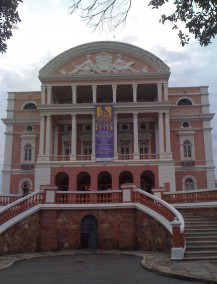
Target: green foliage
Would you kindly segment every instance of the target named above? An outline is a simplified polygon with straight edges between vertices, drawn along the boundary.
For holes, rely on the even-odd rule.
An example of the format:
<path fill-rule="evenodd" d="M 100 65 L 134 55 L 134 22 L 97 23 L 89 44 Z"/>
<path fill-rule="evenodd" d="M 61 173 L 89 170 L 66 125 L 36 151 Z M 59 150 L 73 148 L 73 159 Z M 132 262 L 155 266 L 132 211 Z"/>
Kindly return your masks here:
<path fill-rule="evenodd" d="M 193 35 L 199 42 L 201 46 L 206 46 L 211 43 L 211 39 L 215 37 L 217 33 L 217 0 L 175 0 L 173 3 L 175 10 L 172 14 L 168 15 L 163 14 L 159 22 L 165 23 L 167 21 L 173 22 L 173 29 L 178 29 L 178 35 L 181 41 L 182 47 L 189 42 L 189 35 Z M 152 0 L 149 4 L 153 9 L 156 8 L 157 9 L 162 6 L 168 2 L 172 2 L 168 0 Z M 185 28 L 190 32 L 188 34 L 177 26 L 179 22 L 183 22 L 185 24 Z"/>
<path fill-rule="evenodd" d="M 12 29 L 16 29 L 16 24 L 21 21 L 18 13 L 17 8 L 19 4 L 19 2 L 22 2 L 22 0 L 0 0 L 0 52 L 2 53 L 6 52 L 7 47 L 6 42 L 6 40 L 10 39 L 12 35 Z"/>

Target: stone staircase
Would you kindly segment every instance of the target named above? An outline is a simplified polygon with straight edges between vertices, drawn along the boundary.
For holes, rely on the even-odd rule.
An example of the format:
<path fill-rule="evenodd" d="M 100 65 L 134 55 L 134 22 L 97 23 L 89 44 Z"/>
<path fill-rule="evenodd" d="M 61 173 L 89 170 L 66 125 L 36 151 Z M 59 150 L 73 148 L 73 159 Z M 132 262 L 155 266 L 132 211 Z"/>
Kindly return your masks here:
<path fill-rule="evenodd" d="M 179 210 L 183 217 L 185 222 L 185 235 L 186 245 L 185 260 L 194 260 L 199 259 L 197 260 L 208 259 L 217 259 L 217 222 L 213 220 L 209 217 L 202 216 L 191 211 L 186 209 L 181 209 Z"/>

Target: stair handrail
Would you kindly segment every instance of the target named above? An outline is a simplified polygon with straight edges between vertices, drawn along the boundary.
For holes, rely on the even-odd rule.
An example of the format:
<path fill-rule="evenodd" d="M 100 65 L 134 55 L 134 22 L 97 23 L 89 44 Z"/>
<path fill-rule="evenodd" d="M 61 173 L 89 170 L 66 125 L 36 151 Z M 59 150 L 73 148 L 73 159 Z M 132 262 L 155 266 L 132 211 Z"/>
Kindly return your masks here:
<path fill-rule="evenodd" d="M 181 223 L 180 230 L 181 233 L 184 233 L 184 227 L 185 225 L 183 217 L 179 211 L 174 207 L 170 204 L 163 200 L 155 196 L 140 189 L 134 189 L 135 194 L 137 192 L 145 196 L 149 199 L 153 201 L 151 203 L 147 202 L 146 204 L 143 204 L 160 214 L 162 213 L 162 207 L 167 208 L 165 209 L 173 215 L 173 219 L 171 219 L 166 216 L 163 216 L 170 222 L 174 221 L 174 219 L 176 219 Z M 159 210 L 156 209 L 159 207 Z M 154 204 L 153 203 L 154 200 L 155 201 Z"/>
<path fill-rule="evenodd" d="M 30 208 L 31 208 L 36 205 L 41 204 L 44 202 L 44 198 L 43 191 L 39 190 L 19 199 L 7 205 L 0 209 L 0 225 L 1 225 L 9 220 L 14 217 Z"/>

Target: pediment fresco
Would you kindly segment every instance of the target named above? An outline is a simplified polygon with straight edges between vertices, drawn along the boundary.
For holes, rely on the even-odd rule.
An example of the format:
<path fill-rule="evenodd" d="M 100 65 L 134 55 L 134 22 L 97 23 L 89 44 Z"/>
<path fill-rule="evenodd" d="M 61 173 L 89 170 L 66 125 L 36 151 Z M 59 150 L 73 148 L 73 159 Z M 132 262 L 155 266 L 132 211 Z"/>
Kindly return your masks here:
<path fill-rule="evenodd" d="M 123 55 L 121 54 L 110 54 L 105 52 L 101 52 L 101 53 L 94 55 L 86 55 L 86 56 L 81 64 L 76 64 L 74 61 L 71 65 L 71 70 L 67 71 L 63 68 L 58 72 L 63 75 L 68 74 L 74 74 L 78 75 L 80 74 L 84 75 L 89 74 L 112 73 L 114 74 L 127 73 L 150 72 L 148 71 L 148 67 L 145 63 L 144 65 L 143 63 L 144 67 L 137 69 L 136 66 L 136 61 L 131 61 L 128 59 L 123 60 Z"/>

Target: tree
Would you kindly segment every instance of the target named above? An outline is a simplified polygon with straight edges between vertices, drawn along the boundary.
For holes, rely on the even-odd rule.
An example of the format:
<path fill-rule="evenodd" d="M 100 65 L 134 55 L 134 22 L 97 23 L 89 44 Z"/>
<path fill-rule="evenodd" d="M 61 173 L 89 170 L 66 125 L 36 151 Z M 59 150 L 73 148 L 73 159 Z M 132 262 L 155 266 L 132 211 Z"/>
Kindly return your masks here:
<path fill-rule="evenodd" d="M 0 0 L 0 52 L 2 53 L 6 52 L 7 47 L 6 42 L 6 40 L 10 39 L 12 36 L 12 29 L 16 29 L 16 24 L 21 21 L 17 10 L 19 3 L 23 1 L 21 0 Z"/>
<path fill-rule="evenodd" d="M 170 15 L 163 14 L 159 21 L 163 24 L 168 21 L 173 23 L 172 29 L 178 29 L 178 34 L 182 47 L 190 41 L 190 35 L 193 35 L 199 42 L 201 46 L 206 46 L 211 43 L 211 39 L 215 37 L 217 33 L 217 0 L 149 0 L 148 5 L 154 9 L 157 9 L 167 3 L 173 3 L 174 11 Z M 125 23 L 132 4 L 132 0 L 71 0 L 72 3 L 69 9 L 71 14 L 79 11 L 82 19 L 86 20 L 89 26 L 95 29 L 103 29 L 106 24 L 111 32 L 119 26 Z M 178 27 L 178 23 L 183 22 L 187 30 Z"/>

